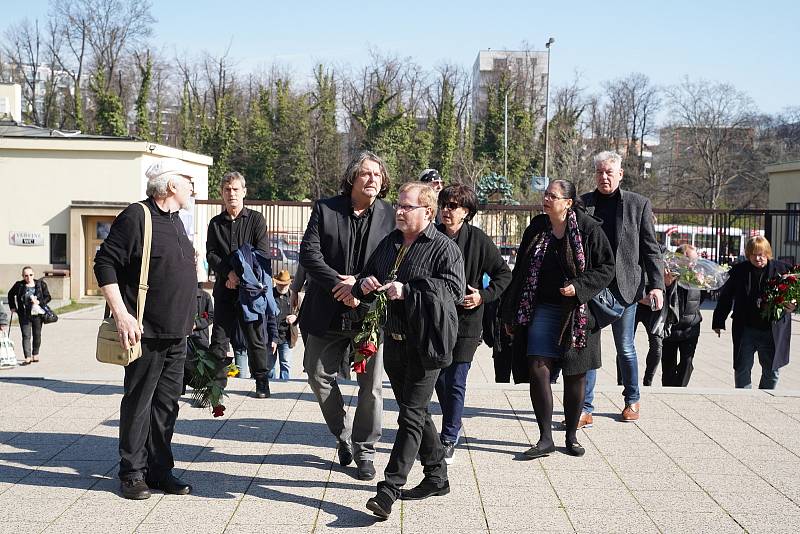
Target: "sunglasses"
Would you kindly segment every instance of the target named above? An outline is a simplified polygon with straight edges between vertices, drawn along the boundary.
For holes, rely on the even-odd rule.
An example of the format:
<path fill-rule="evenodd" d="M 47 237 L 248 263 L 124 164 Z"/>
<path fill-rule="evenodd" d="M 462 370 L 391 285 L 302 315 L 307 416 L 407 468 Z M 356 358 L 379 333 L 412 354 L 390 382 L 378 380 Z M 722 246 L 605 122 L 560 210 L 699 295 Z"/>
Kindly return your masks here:
<path fill-rule="evenodd" d="M 446 202 L 442 204 L 441 208 L 443 209 L 447 209 L 452 211 L 457 209 L 461 206 L 458 203 L 454 202 Z"/>

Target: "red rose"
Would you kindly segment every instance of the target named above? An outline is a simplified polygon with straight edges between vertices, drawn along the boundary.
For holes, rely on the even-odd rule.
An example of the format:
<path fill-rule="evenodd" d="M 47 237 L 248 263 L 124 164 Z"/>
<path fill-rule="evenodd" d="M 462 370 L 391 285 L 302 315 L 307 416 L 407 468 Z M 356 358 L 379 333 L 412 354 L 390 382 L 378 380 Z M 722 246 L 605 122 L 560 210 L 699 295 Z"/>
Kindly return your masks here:
<path fill-rule="evenodd" d="M 797 277 L 794 275 L 790 275 L 786 277 L 786 280 L 791 283 L 793 283 L 797 282 Z"/>
<path fill-rule="evenodd" d="M 216 418 L 216 417 L 220 417 L 224 415 L 225 407 L 225 406 L 221 404 L 216 406 L 215 406 L 212 411 L 213 416 Z"/>
<path fill-rule="evenodd" d="M 366 373 L 366 367 L 367 361 L 368 360 L 364 359 L 354 363 L 353 367 L 353 371 L 357 374 L 362 374 Z"/>
<path fill-rule="evenodd" d="M 784 297 L 782 296 L 777 296 L 776 298 L 775 296 L 774 303 L 777 304 L 782 304 L 784 301 Z"/>
<path fill-rule="evenodd" d="M 361 342 L 358 347 L 357 352 L 363 355 L 368 358 L 372 356 L 377 353 L 378 349 L 374 343 L 370 342 Z"/>
<path fill-rule="evenodd" d="M 781 284 L 779 285 L 778 286 L 778 290 L 783 293 L 784 291 L 785 293 L 788 289 L 788 285 L 786 284 Z"/>
<path fill-rule="evenodd" d="M 208 319 L 209 315 L 208 312 L 203 311 L 201 314 L 201 318 L 206 319 Z"/>

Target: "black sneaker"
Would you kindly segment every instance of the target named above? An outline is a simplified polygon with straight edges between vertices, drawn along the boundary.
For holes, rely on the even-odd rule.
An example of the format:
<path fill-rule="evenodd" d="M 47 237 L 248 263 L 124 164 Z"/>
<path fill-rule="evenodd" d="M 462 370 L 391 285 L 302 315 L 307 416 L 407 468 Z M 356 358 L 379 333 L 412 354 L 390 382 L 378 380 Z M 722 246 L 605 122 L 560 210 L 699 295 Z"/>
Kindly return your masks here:
<path fill-rule="evenodd" d="M 353 451 L 352 447 L 349 442 L 345 441 L 340 441 L 338 444 L 337 450 L 340 466 L 346 466 L 353 462 Z"/>
<path fill-rule="evenodd" d="M 453 463 L 454 452 L 456 447 L 456 442 L 443 441 L 442 443 L 445 452 L 444 456 L 445 462 L 449 465 Z"/>
<path fill-rule="evenodd" d="M 362 480 L 369 481 L 374 479 L 376 475 L 376 471 L 372 460 L 362 460 L 357 462 L 357 474 L 359 479 Z"/>
<path fill-rule="evenodd" d="M 255 397 L 262 399 L 268 398 L 271 396 L 268 379 L 264 378 L 262 379 L 256 379 Z"/>
<path fill-rule="evenodd" d="M 141 500 L 149 498 L 151 495 L 149 488 L 143 477 L 121 481 L 121 493 L 124 498 L 134 500 Z"/>
<path fill-rule="evenodd" d="M 159 481 L 147 481 L 146 483 L 150 489 L 158 489 L 167 494 L 178 495 L 186 495 L 190 494 L 192 490 L 192 486 L 182 481 L 171 474 L 170 474 Z"/>
<path fill-rule="evenodd" d="M 407 490 L 401 490 L 400 500 L 420 500 L 435 496 L 443 496 L 450 493 L 450 488 L 449 481 L 445 481 L 442 483 L 435 483 L 424 479 L 421 483 L 415 487 Z"/>
<path fill-rule="evenodd" d="M 373 514 L 382 519 L 387 519 L 391 513 L 393 502 L 389 496 L 379 491 L 376 496 L 371 498 L 367 501 L 366 506 Z"/>

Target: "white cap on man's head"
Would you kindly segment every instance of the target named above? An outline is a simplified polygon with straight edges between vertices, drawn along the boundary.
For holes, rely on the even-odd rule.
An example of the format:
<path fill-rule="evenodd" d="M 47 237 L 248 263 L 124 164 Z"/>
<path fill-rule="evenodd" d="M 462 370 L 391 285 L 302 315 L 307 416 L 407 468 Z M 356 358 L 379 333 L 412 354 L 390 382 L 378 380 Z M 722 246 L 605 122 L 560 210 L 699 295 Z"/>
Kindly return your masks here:
<path fill-rule="evenodd" d="M 429 168 L 422 171 L 419 176 L 417 180 L 424 182 L 430 182 L 437 181 L 441 183 L 442 179 L 437 170 L 432 168 Z"/>
<path fill-rule="evenodd" d="M 193 170 L 189 165 L 182 161 L 174 158 L 161 158 L 150 166 L 145 173 L 145 176 L 149 179 L 154 179 L 164 175 L 179 175 L 186 176 L 193 178 L 195 174 Z"/>

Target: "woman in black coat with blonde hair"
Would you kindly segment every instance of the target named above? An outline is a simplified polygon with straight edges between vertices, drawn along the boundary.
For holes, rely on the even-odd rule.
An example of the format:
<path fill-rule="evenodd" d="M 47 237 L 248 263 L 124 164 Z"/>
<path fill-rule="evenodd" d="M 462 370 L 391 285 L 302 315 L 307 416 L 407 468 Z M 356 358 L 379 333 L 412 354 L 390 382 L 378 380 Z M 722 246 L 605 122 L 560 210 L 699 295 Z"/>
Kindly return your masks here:
<path fill-rule="evenodd" d="M 44 311 L 43 307 L 50 303 L 51 297 L 47 285 L 44 280 L 36 279 L 34 271 L 31 266 L 25 266 L 22 271 L 22 280 L 16 282 L 8 292 L 9 309 L 13 313 L 17 313 L 21 330 L 24 359 L 24 364 L 39 362 L 39 355 Z"/>
<path fill-rule="evenodd" d="M 599 220 L 588 214 L 582 209 L 573 184 L 565 180 L 554 180 L 544 194 L 543 205 L 545 213 L 534 218 L 523 235 L 511 284 L 503 300 L 502 317 L 507 332 L 514 336 L 512 369 L 516 383 L 530 381 L 530 393 L 540 433 L 539 441 L 524 453 L 528 458 L 539 458 L 555 451 L 552 430 L 553 400 L 549 376 L 557 364 L 562 368 L 564 376 L 564 402 L 567 453 L 581 457 L 586 451 L 577 441 L 576 432 L 583 404 L 587 370 L 600 368 L 600 334 L 588 305 L 589 301 L 612 281 L 615 267 L 613 252 Z"/>

